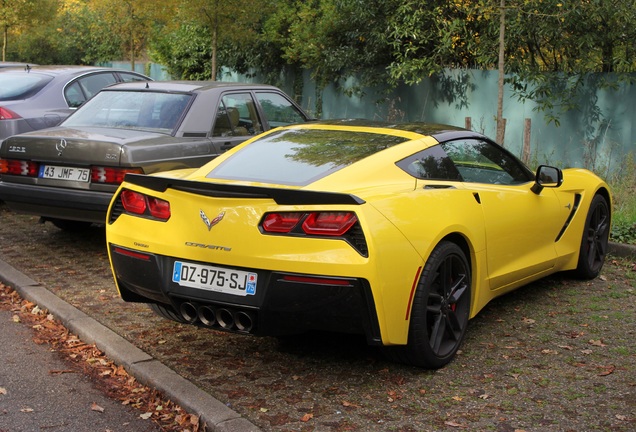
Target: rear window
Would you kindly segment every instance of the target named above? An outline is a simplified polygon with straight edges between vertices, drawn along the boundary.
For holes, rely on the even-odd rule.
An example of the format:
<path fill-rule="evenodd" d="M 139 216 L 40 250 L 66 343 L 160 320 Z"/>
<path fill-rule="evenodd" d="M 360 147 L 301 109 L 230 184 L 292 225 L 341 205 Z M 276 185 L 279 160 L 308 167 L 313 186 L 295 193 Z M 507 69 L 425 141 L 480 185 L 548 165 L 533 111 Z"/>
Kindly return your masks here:
<path fill-rule="evenodd" d="M 61 125 L 68 127 L 99 127 L 143 130 L 169 134 L 177 127 L 181 120 L 192 96 L 188 94 L 151 92 L 141 91 L 102 91 L 92 98 L 65 121 Z"/>
<path fill-rule="evenodd" d="M 388 135 L 361 132 L 312 129 L 292 129 L 275 132 L 253 142 L 239 150 L 210 172 L 206 177 L 211 178 L 303 186 L 311 183 L 327 175 L 387 148 L 405 141 L 405 138 Z"/>
<path fill-rule="evenodd" d="M 49 76 L 40 75 L 23 72 L 21 73 L 0 73 L 0 101 L 5 101 L 26 99 L 36 94 L 50 82 L 53 78 Z"/>

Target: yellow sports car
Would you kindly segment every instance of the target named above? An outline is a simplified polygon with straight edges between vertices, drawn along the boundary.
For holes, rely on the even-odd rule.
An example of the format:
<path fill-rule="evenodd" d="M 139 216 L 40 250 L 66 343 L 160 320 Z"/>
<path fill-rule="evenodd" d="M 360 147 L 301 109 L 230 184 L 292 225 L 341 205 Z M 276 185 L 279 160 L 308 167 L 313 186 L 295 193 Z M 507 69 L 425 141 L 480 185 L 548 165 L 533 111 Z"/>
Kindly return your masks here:
<path fill-rule="evenodd" d="M 439 368 L 451 361 L 463 339 L 469 319 L 475 316 L 491 299 L 544 276 L 569 269 L 579 278 L 596 278 L 604 262 L 610 229 L 611 201 L 609 186 L 590 171 L 540 166 L 535 174 L 510 153 L 481 134 L 448 126 L 422 123 L 399 125 L 341 119 L 279 128 L 250 139 L 200 168 L 168 172 L 152 176 L 128 175 L 112 200 L 106 222 L 107 241 L 114 278 L 124 301 L 149 303 L 158 314 L 180 322 L 241 333 L 278 336 L 312 330 L 323 330 L 364 334 L 369 344 L 382 345 L 392 359 L 427 368 Z"/>

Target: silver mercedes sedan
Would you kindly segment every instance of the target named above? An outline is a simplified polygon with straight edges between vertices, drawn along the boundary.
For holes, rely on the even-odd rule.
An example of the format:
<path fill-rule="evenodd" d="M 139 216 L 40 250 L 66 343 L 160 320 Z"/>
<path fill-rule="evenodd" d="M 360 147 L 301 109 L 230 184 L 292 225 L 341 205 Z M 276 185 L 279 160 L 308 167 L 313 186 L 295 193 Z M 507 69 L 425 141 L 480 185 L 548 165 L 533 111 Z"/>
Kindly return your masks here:
<path fill-rule="evenodd" d="M 8 64 L 13 67 L 0 67 L 0 140 L 12 135 L 50 127 L 57 125 L 81 105 L 103 88 L 114 83 L 136 81 L 147 81 L 152 79 L 142 74 L 130 71 L 110 68 L 86 66 L 43 66 Z"/>

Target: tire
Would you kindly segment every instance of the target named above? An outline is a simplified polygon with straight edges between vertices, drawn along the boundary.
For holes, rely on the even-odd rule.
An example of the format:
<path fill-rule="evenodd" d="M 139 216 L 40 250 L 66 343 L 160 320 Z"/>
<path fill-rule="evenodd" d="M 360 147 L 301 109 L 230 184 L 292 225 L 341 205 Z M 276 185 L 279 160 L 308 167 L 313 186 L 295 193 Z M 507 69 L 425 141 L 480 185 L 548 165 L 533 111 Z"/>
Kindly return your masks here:
<path fill-rule="evenodd" d="M 152 303 L 150 307 L 156 314 L 164 318 L 181 323 L 186 323 L 186 320 L 170 306 L 168 305 Z"/>
<path fill-rule="evenodd" d="M 453 359 L 463 340 L 468 323 L 471 299 L 471 270 L 465 254 L 459 246 L 451 242 L 443 241 L 434 249 L 425 265 L 418 284 L 413 302 L 407 346 L 387 347 L 389 355 L 392 359 L 412 365 L 429 369 L 437 369 L 443 367 Z"/>
<path fill-rule="evenodd" d="M 88 230 L 92 226 L 92 222 L 78 221 L 59 219 L 48 219 L 53 225 L 60 229 L 64 231 L 71 232 L 79 232 Z"/>
<path fill-rule="evenodd" d="M 576 270 L 574 272 L 575 276 L 582 279 L 592 279 L 598 276 L 603 266 L 608 248 L 609 237 L 610 233 L 610 212 L 607 200 L 601 195 L 596 195 L 591 202 L 586 219 L 580 247 L 578 263 Z"/>

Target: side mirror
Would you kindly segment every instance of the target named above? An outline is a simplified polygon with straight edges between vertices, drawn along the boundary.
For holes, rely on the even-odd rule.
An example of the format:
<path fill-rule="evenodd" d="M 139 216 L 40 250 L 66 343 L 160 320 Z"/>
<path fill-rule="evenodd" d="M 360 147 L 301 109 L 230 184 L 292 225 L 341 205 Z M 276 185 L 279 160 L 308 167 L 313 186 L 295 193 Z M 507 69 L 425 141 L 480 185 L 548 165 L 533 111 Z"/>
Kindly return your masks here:
<path fill-rule="evenodd" d="M 540 194 L 544 187 L 555 188 L 560 187 L 563 181 L 563 176 L 562 171 L 558 168 L 546 165 L 542 165 L 538 167 L 535 177 L 535 182 L 531 189 L 535 194 Z"/>

